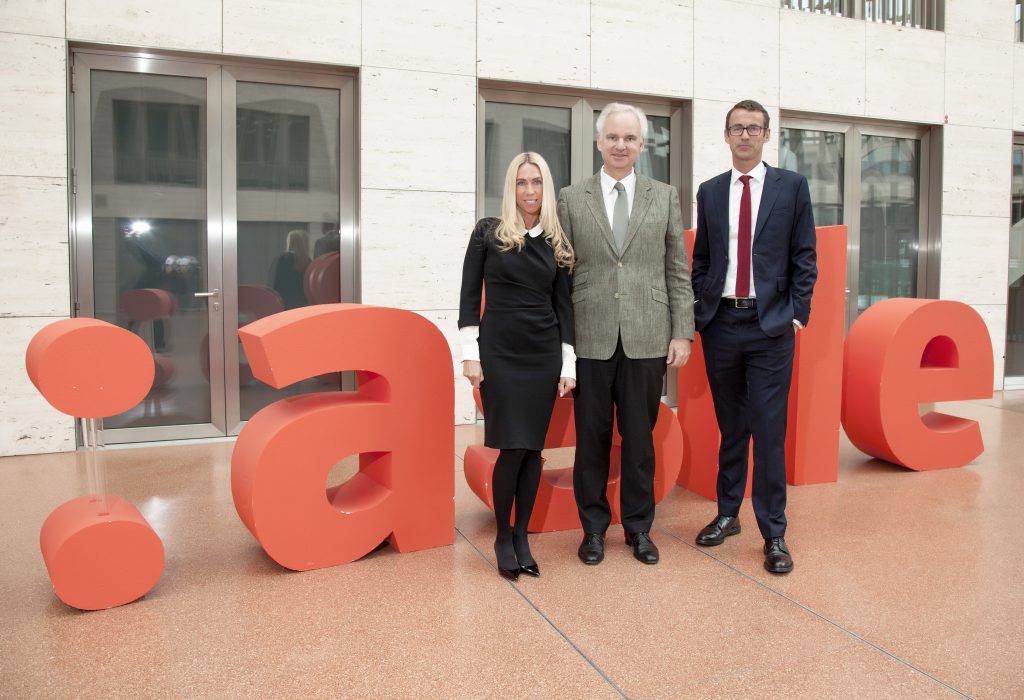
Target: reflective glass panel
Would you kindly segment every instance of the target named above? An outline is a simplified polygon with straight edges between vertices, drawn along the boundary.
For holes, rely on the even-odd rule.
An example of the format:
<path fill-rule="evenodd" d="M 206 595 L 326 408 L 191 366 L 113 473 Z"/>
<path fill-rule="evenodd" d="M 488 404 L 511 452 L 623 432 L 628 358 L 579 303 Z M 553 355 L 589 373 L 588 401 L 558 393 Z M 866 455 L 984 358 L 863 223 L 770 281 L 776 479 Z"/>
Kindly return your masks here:
<path fill-rule="evenodd" d="M 1009 261 L 1006 353 L 1005 370 L 1005 377 L 1024 377 L 1024 145 L 1016 144 L 1013 148 L 1012 159 L 1011 200 L 1011 223 Z"/>
<path fill-rule="evenodd" d="M 645 146 L 638 158 L 635 165 L 636 171 L 651 178 L 669 184 L 670 172 L 670 117 L 647 115 L 648 123 L 648 130 L 645 140 Z M 592 140 L 594 171 L 598 171 L 603 161 L 595 141 Z M 597 118 L 601 112 L 595 110 L 593 126 L 596 133 Z"/>
<path fill-rule="evenodd" d="M 104 428 L 142 427 L 209 423 L 211 419 L 210 387 L 199 359 L 208 328 L 208 301 L 193 294 L 204 291 L 207 277 L 206 86 L 205 79 L 97 70 L 91 73 L 91 137 L 93 268 L 95 317 L 117 324 L 141 336 L 155 356 L 156 373 L 152 389 L 140 404 L 128 412 L 105 419 Z"/>
<path fill-rule="evenodd" d="M 341 265 L 339 225 L 340 215 L 340 152 L 339 148 L 340 92 L 335 89 L 239 82 L 236 95 L 238 319 L 238 327 L 282 310 L 340 301 L 341 271 L 352 267 Z M 311 379 L 276 390 L 254 379 L 243 350 L 239 344 L 240 419 L 247 420 L 260 409 L 281 397 L 340 388 L 339 375 L 333 374 Z"/>
<path fill-rule="evenodd" d="M 918 140 L 885 136 L 861 135 L 860 259 L 859 264 L 858 313 L 880 300 L 896 297 L 916 297 L 920 240 L 920 194 L 919 190 L 920 144 Z"/>
<path fill-rule="evenodd" d="M 571 183 L 571 110 L 567 108 L 510 104 L 495 102 L 487 102 L 485 108 L 485 174 L 485 216 L 499 216 L 506 169 L 513 157 L 525 151 L 537 152 L 546 160 L 551 170 L 555 193 Z"/>
<path fill-rule="evenodd" d="M 779 167 L 801 173 L 808 179 L 815 225 L 818 226 L 843 224 L 844 148 L 844 133 L 790 128 L 783 127 L 780 132 Z"/>

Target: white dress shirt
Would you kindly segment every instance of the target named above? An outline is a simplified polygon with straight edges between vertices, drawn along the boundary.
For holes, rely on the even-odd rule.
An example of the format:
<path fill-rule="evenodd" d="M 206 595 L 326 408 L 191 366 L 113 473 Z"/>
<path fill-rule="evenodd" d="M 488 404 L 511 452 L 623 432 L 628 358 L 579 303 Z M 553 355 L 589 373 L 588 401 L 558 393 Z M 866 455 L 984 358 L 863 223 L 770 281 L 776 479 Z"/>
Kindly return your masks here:
<path fill-rule="evenodd" d="M 463 361 L 480 361 L 480 357 L 478 341 L 479 335 L 479 326 L 465 326 L 460 329 L 460 333 Z M 576 373 L 575 369 L 576 357 L 573 346 L 566 343 L 561 343 L 562 357 L 562 368 L 559 376 L 576 380 Z M 543 231 L 539 223 L 525 233 L 532 238 L 539 236 Z"/>
<path fill-rule="evenodd" d="M 738 231 L 740 208 L 743 184 L 739 179 L 741 175 L 751 175 L 749 183 L 751 202 L 751 246 L 753 242 L 753 235 L 757 220 L 760 201 L 767 168 L 763 162 L 759 162 L 749 173 L 741 173 L 733 167 L 730 190 L 729 203 L 729 235 L 728 266 L 723 291 L 723 297 L 736 297 L 736 289 L 738 250 Z M 756 297 L 753 281 L 753 261 L 751 252 L 751 274 L 749 297 Z"/>
<path fill-rule="evenodd" d="M 609 224 L 609 228 L 613 226 L 614 218 L 614 209 L 618 196 L 615 186 L 619 181 L 607 174 L 602 166 L 600 174 L 602 192 Z M 631 170 L 629 174 L 621 180 L 625 190 L 625 194 L 627 198 L 627 213 L 631 215 L 632 208 L 637 180 L 635 170 Z"/>

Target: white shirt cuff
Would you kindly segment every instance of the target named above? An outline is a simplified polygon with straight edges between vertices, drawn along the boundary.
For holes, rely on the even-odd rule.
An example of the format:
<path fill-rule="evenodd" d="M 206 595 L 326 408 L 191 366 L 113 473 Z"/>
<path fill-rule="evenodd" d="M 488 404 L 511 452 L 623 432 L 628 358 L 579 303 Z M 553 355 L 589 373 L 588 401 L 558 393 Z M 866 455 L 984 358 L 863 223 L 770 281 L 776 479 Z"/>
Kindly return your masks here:
<path fill-rule="evenodd" d="M 802 329 L 806 326 L 799 321 L 795 319 L 793 319 L 793 323 L 798 329 Z"/>
<path fill-rule="evenodd" d="M 480 361 L 480 356 L 478 343 L 479 331 L 479 326 L 465 326 L 460 329 L 461 345 L 463 361 Z"/>
<path fill-rule="evenodd" d="M 562 368 L 560 376 L 576 380 L 576 357 L 573 346 L 565 343 L 561 343 L 562 355 Z"/>

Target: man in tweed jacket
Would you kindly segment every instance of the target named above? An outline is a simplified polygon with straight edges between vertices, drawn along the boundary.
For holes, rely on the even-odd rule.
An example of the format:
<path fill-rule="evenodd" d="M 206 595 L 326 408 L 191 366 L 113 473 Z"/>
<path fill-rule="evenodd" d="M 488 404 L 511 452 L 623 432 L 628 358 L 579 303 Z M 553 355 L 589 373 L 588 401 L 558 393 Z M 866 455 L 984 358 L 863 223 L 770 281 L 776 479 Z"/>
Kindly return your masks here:
<path fill-rule="evenodd" d="M 641 109 L 614 102 L 602 111 L 597 122 L 596 142 L 603 159 L 603 169 L 583 183 L 562 189 L 558 202 L 558 217 L 574 248 L 576 259 L 572 299 L 575 318 L 577 366 L 575 417 L 577 440 L 573 487 L 585 535 L 577 553 L 584 563 L 594 565 L 603 561 L 605 532 L 611 521 L 611 509 L 606 494 L 614 413 L 622 439 L 620 512 L 627 544 L 640 562 L 656 564 L 660 555 L 649 535 L 654 516 L 654 452 L 652 432 L 657 417 L 666 366 L 679 367 L 687 361 L 694 332 L 693 301 L 678 194 L 675 188 L 634 172 L 634 165 L 643 148 L 648 123 Z"/>

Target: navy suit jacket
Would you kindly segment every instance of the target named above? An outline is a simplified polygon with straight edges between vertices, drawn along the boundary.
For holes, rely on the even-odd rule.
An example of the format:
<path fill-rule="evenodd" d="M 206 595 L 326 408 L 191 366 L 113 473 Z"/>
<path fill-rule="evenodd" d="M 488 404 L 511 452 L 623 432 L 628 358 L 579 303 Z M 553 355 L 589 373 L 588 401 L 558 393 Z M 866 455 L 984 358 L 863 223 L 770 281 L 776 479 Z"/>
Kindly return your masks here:
<path fill-rule="evenodd" d="M 752 255 L 752 274 L 760 326 L 768 337 L 780 337 L 791 325 L 794 319 L 804 325 L 808 324 L 812 292 L 817 277 L 815 228 L 807 179 L 798 173 L 768 166 L 753 234 Z M 695 327 L 701 331 L 715 317 L 723 292 L 728 262 L 729 240 L 729 201 L 732 170 L 701 183 L 697 193 L 697 231 L 693 254 L 692 282 L 695 298 Z"/>

